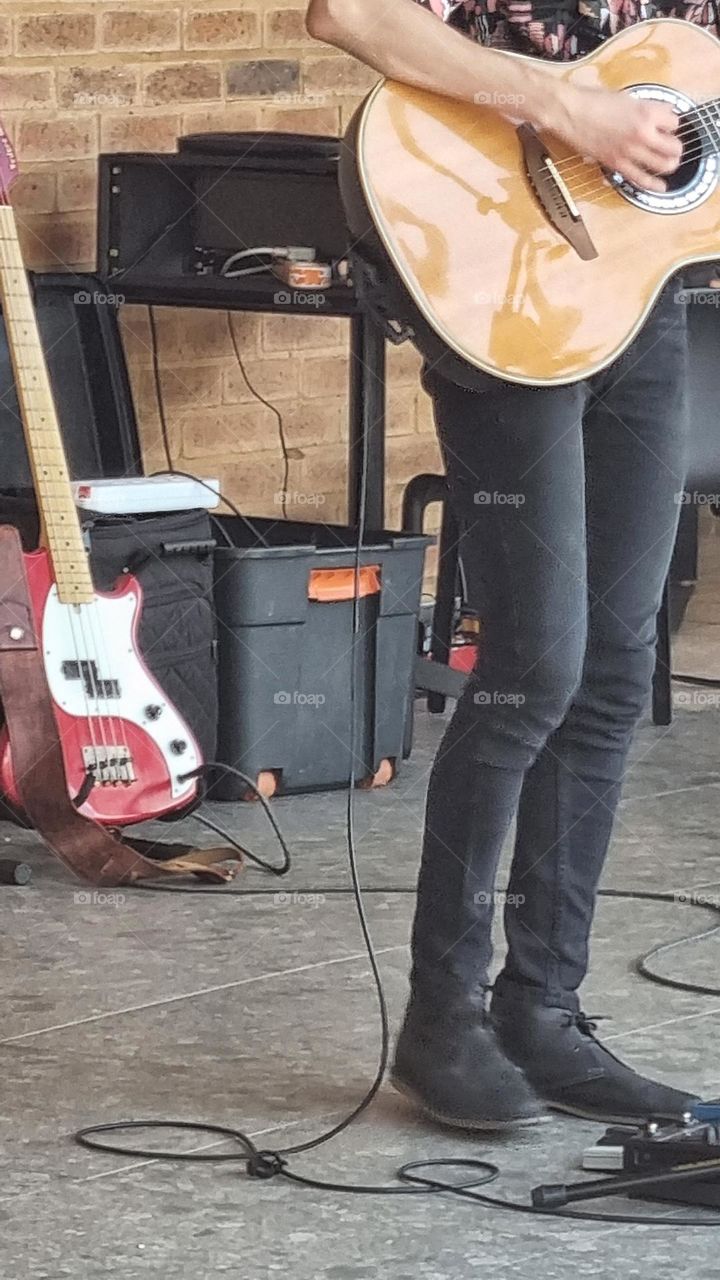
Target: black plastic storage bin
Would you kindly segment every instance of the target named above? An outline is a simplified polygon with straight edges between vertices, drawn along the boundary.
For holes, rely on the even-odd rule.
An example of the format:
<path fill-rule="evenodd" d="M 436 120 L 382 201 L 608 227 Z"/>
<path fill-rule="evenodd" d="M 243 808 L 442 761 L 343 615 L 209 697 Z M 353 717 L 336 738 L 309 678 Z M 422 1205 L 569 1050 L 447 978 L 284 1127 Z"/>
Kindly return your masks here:
<path fill-rule="evenodd" d="M 410 711 L 424 555 L 432 537 L 387 532 L 366 534 L 361 563 L 358 641 L 353 647 L 353 598 L 355 586 L 355 530 L 344 527 L 254 519 L 253 524 L 269 545 L 261 546 L 241 519 L 221 519 L 232 546 L 216 545 L 215 600 L 219 634 L 219 762 L 236 767 L 256 782 L 267 796 L 347 786 L 353 764 L 357 780 L 366 786 L 391 780 L 403 757 L 407 717 Z M 211 794 L 219 800 L 249 799 L 251 790 L 239 779 L 218 771 Z M 355 656 L 355 741 L 350 743 L 352 652 Z"/>

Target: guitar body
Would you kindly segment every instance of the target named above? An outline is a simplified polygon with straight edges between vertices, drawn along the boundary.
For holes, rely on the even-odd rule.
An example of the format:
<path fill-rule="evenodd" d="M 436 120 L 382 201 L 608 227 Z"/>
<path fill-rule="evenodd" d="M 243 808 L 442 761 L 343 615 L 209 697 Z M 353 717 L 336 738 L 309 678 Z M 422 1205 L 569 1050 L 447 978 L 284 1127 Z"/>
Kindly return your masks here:
<path fill-rule="evenodd" d="M 89 769 L 95 780 L 79 810 L 83 815 L 107 825 L 120 826 L 151 819 L 187 807 L 197 795 L 197 780 L 180 781 L 180 777 L 201 765 L 200 751 L 185 723 L 164 695 L 138 654 L 136 637 L 142 602 L 141 586 L 130 574 L 122 577 L 113 593 L 98 594 L 87 604 L 61 604 L 48 553 L 41 549 L 24 557 L 33 614 L 57 723 L 70 797 L 82 796 Z M 22 809 L 21 792 L 14 774 L 11 746 L 5 729 L 0 737 L 0 790 L 16 808 Z"/>
<path fill-rule="evenodd" d="M 720 115 L 702 117 L 702 104 L 716 104 L 720 89 L 720 42 L 692 22 L 661 19 L 631 27 L 576 63 L 547 64 L 548 73 L 582 86 L 629 91 L 650 99 L 670 101 L 679 114 L 700 114 L 700 121 L 686 134 L 686 161 L 673 189 L 659 197 L 634 190 L 549 135 L 539 138 L 563 179 L 596 256 L 584 258 L 552 221 L 527 174 L 525 149 L 516 123 L 485 106 L 462 103 L 389 81 L 381 82 L 367 99 L 351 129 L 352 163 L 367 215 L 364 229 L 356 212 L 350 220 L 354 237 L 364 236 L 370 223 L 415 309 L 449 350 L 473 367 L 523 384 L 564 384 L 598 372 L 620 355 L 638 332 L 665 282 L 682 266 L 720 257 Z"/>

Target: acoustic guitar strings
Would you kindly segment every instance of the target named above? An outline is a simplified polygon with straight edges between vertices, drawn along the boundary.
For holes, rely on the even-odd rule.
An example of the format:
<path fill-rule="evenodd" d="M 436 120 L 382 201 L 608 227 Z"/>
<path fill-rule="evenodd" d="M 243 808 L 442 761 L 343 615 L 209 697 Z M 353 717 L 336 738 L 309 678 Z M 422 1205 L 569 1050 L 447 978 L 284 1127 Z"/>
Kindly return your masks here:
<path fill-rule="evenodd" d="M 684 115 L 697 114 L 698 121 L 684 126 L 678 130 L 675 136 L 681 140 L 696 135 L 698 123 L 702 125 L 714 150 L 717 150 L 718 143 L 713 138 L 709 124 L 702 119 L 700 112 L 712 106 L 720 107 L 720 97 L 710 100 L 689 112 L 684 113 Z M 570 165 L 577 167 L 577 162 L 586 163 L 582 156 L 575 154 L 556 162 L 556 167 L 561 169 Z M 719 128 L 720 124 L 714 127 Z"/>

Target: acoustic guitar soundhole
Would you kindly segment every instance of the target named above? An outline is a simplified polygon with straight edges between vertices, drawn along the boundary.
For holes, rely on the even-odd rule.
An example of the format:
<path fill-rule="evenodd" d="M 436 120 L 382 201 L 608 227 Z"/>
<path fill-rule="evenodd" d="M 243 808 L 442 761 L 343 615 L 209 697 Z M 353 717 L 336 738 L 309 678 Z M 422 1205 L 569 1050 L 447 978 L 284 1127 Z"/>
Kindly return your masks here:
<path fill-rule="evenodd" d="M 649 192 L 626 180 L 618 173 L 608 175 L 611 182 L 624 197 L 637 206 L 659 214 L 675 214 L 687 212 L 703 203 L 716 189 L 719 177 L 718 156 L 706 127 L 694 117 L 697 105 L 683 94 L 664 85 L 638 85 L 628 90 L 633 96 L 646 100 L 667 103 L 686 119 L 682 122 L 680 131 L 683 139 L 683 160 L 678 169 L 666 179 L 668 189 L 663 193 Z"/>

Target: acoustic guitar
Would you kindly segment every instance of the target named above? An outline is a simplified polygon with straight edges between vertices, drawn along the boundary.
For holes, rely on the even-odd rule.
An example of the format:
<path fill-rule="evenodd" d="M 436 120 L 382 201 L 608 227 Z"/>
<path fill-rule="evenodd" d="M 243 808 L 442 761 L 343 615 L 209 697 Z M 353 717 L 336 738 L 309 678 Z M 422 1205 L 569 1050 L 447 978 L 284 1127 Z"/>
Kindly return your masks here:
<path fill-rule="evenodd" d="M 573 151 L 559 139 L 512 119 L 512 104 L 470 105 L 390 81 L 380 82 L 361 107 L 350 128 L 340 177 L 351 230 L 360 250 L 399 280 L 409 313 L 464 364 L 521 384 L 566 384 L 600 371 L 621 354 L 639 331 L 663 285 L 684 265 L 720 258 L 720 40 L 685 20 L 657 19 L 628 28 L 576 63 L 547 63 L 547 73 L 577 85 L 624 92 L 647 101 L 667 103 L 678 113 L 683 162 L 661 195 L 640 188 Z"/>
<path fill-rule="evenodd" d="M 9 194 L 18 169 L 9 140 L 0 126 L 0 300 L 42 527 L 41 547 L 23 557 L 36 633 L 39 637 L 62 750 L 68 793 L 84 816 L 113 827 L 147 820 L 187 807 L 197 795 L 197 779 L 186 777 L 202 764 L 200 750 L 187 725 L 156 683 L 139 654 L 136 637 L 143 592 L 134 576 L 124 575 L 110 594 L 95 591 L 78 513 L 74 501 L 61 435 Z M 23 808 L 8 733 L 0 735 L 0 789 L 15 807 Z"/>

